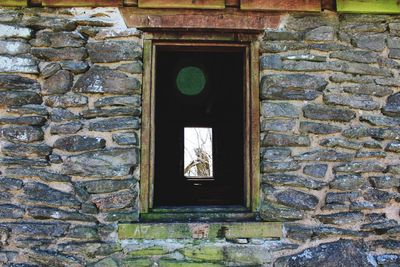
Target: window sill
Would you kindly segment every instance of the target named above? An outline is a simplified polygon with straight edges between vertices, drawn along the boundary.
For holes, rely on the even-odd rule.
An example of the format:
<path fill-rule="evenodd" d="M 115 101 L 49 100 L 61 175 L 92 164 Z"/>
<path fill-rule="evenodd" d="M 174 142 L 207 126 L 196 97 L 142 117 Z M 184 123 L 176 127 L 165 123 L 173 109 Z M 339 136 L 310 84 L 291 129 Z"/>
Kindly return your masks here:
<path fill-rule="evenodd" d="M 118 230 L 119 240 L 130 239 L 212 239 L 225 238 L 229 239 L 248 238 L 282 238 L 282 223 L 278 222 L 226 222 L 222 223 L 214 222 L 212 223 L 141 223 L 119 224 Z"/>

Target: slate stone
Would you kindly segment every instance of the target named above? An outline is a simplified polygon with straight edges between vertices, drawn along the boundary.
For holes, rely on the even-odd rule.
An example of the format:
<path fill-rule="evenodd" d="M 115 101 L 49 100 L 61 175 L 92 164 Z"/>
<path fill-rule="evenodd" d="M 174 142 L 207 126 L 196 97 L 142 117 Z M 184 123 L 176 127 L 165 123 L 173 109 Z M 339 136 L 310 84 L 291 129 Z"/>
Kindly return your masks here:
<path fill-rule="evenodd" d="M 328 106 L 312 104 L 309 104 L 304 107 L 303 108 L 303 114 L 306 118 L 318 120 L 329 120 L 343 122 L 348 122 L 352 120 L 356 117 L 356 113 L 354 111 L 344 108 L 328 107 Z"/>
<path fill-rule="evenodd" d="M 339 73 L 335 73 L 330 76 L 329 80 L 336 83 L 342 83 L 347 82 L 351 83 L 364 84 L 371 84 L 372 87 L 374 80 L 372 77 L 364 75 L 358 75 Z"/>
<path fill-rule="evenodd" d="M 308 48 L 308 44 L 304 43 L 305 42 L 289 41 L 282 42 L 280 41 L 268 41 L 266 42 L 261 42 L 260 50 L 264 53 L 277 53 L 291 51 L 297 50 L 304 49 Z"/>
<path fill-rule="evenodd" d="M 4 165 L 4 166 L 9 165 L 29 166 L 34 166 L 41 167 L 48 166 L 49 164 L 47 160 L 48 159 L 32 159 L 26 158 L 8 157 L 2 157 L 4 158 L 0 158 L 0 163 Z"/>
<path fill-rule="evenodd" d="M 108 149 L 100 151 L 87 152 L 80 154 L 67 157 L 64 161 L 63 170 L 65 174 L 86 176 L 93 177 L 121 176 L 128 175 L 132 172 L 134 167 L 138 164 L 139 156 L 137 149 L 129 148 L 115 148 L 113 149 Z"/>
<path fill-rule="evenodd" d="M 78 225 L 73 227 L 68 231 L 68 232 L 66 236 L 70 238 L 80 239 L 89 240 L 96 240 L 100 239 L 100 237 L 98 233 L 97 227 L 85 226 Z"/>
<path fill-rule="evenodd" d="M 320 178 L 321 178 L 325 177 L 328 167 L 328 165 L 326 164 L 315 164 L 311 165 L 308 165 L 304 166 L 303 171 L 304 174 L 315 177 Z"/>
<path fill-rule="evenodd" d="M 28 255 L 29 261 L 35 263 L 40 264 L 40 266 L 65 266 L 76 267 L 81 266 L 81 262 L 77 260 L 77 259 L 70 255 L 65 255 L 61 253 L 49 250 L 44 250 L 37 249 L 29 251 Z"/>
<path fill-rule="evenodd" d="M 400 142 L 392 142 L 388 143 L 385 149 L 385 151 L 393 152 L 398 153 L 400 153 Z"/>
<path fill-rule="evenodd" d="M 105 212 L 105 215 L 104 220 L 107 222 L 138 222 L 139 220 L 139 212 L 131 211 L 107 211 L 109 212 Z"/>
<path fill-rule="evenodd" d="M 141 97 L 138 95 L 133 95 L 131 96 L 117 96 L 100 98 L 94 102 L 94 106 L 97 108 L 112 106 L 119 106 L 136 107 L 140 107 L 141 105 Z"/>
<path fill-rule="evenodd" d="M 393 90 L 389 88 L 384 86 L 380 86 L 373 84 L 363 84 L 365 85 L 347 86 L 343 87 L 344 92 L 361 95 L 369 95 L 373 96 L 382 97 L 387 96 L 393 93 Z"/>
<path fill-rule="evenodd" d="M 300 133 L 304 133 L 323 134 L 331 134 L 341 132 L 341 127 L 336 125 L 319 123 L 313 122 L 306 122 L 302 121 L 301 123 L 300 121 L 300 127 L 299 129 Z"/>
<path fill-rule="evenodd" d="M 375 257 L 376 261 L 378 264 L 386 267 L 400 265 L 400 254 L 383 254 Z"/>
<path fill-rule="evenodd" d="M 43 126 L 46 122 L 46 118 L 41 116 L 26 116 L 22 117 L 0 117 L 0 125 L 6 124 L 21 125 L 39 126 Z"/>
<path fill-rule="evenodd" d="M 373 126 L 386 126 L 391 127 L 396 126 L 400 126 L 400 118 L 394 118 L 383 116 L 365 115 L 361 115 L 360 117 L 360 121 L 365 122 Z"/>
<path fill-rule="evenodd" d="M 261 172 L 268 173 L 277 172 L 294 171 L 300 169 L 301 167 L 298 163 L 294 161 L 282 162 L 278 162 L 262 161 L 261 164 Z"/>
<path fill-rule="evenodd" d="M 139 138 L 136 132 L 132 132 L 134 133 L 117 133 L 112 135 L 112 140 L 119 145 L 139 145 Z"/>
<path fill-rule="evenodd" d="M 71 89 L 73 82 L 73 76 L 69 71 L 63 70 L 61 70 L 56 73 L 44 81 L 42 93 L 46 95 L 61 94 L 63 94 L 67 92 Z"/>
<path fill-rule="evenodd" d="M 76 29 L 77 25 L 76 21 L 66 18 L 55 17 L 45 16 L 32 16 L 24 18 L 22 24 L 25 26 L 32 28 L 36 30 L 45 29 L 50 29 L 58 32 L 59 31 L 73 31 Z"/>
<path fill-rule="evenodd" d="M 306 41 L 333 41 L 335 37 L 335 30 L 333 27 L 329 26 L 323 26 L 316 28 L 307 32 L 306 31 L 305 37 L 304 37 Z"/>
<path fill-rule="evenodd" d="M 280 102 L 262 102 L 261 107 L 261 113 L 264 117 L 271 118 L 279 117 L 292 118 L 298 118 L 300 114 L 300 109 L 297 107 L 289 103 L 284 102 L 278 103 Z"/>
<path fill-rule="evenodd" d="M 0 191 L 4 191 L 19 190 L 22 188 L 23 184 L 23 182 L 22 181 L 18 179 L 8 178 L 0 178 Z"/>
<path fill-rule="evenodd" d="M 29 216 L 33 217 L 35 219 L 49 219 L 62 220 L 75 221 L 92 222 L 96 222 L 96 218 L 92 216 L 83 214 L 76 212 L 63 210 L 55 208 L 43 207 L 38 206 L 40 207 L 31 207 L 27 208 L 27 212 Z"/>
<path fill-rule="evenodd" d="M 273 186 L 281 186 L 300 187 L 317 190 L 319 190 L 325 186 L 327 185 L 327 183 L 320 181 L 315 180 L 299 176 L 284 174 L 277 174 L 273 175 L 263 175 L 262 178 L 262 182 L 268 183 L 269 184 Z"/>
<path fill-rule="evenodd" d="M 0 38 L 17 38 L 28 39 L 31 37 L 33 32 L 32 29 L 17 26 L 0 24 Z"/>
<path fill-rule="evenodd" d="M 37 68 L 38 63 L 37 60 L 30 56 L 24 56 L 22 55 L 18 56 L 14 56 L 2 55 L 4 56 L 0 56 L 0 72 L 9 73 L 18 73 L 37 74 L 38 72 L 38 66 Z"/>
<path fill-rule="evenodd" d="M 75 61 L 70 60 L 66 61 L 61 61 L 60 64 L 62 69 L 65 70 L 71 71 L 74 74 L 80 74 L 86 72 L 89 68 L 89 66 L 87 62 L 83 61 Z"/>
<path fill-rule="evenodd" d="M 61 68 L 60 64 L 56 62 L 40 62 L 39 65 L 40 72 L 43 77 L 43 78 L 47 78 L 57 73 Z"/>
<path fill-rule="evenodd" d="M 85 96 L 80 94 L 72 93 L 67 93 L 69 94 L 57 95 L 52 95 L 45 99 L 45 102 L 47 106 L 61 108 L 74 107 L 78 107 L 85 106 L 88 102 L 88 97 Z"/>
<path fill-rule="evenodd" d="M 364 161 L 360 162 L 354 162 L 346 163 L 336 166 L 332 169 L 336 172 L 359 173 L 376 172 L 382 172 L 386 169 L 385 168 L 380 162 L 370 161 Z"/>
<path fill-rule="evenodd" d="M 92 198 L 92 201 L 100 211 L 106 211 L 126 208 L 127 207 L 131 207 L 133 204 L 137 195 L 137 193 L 130 190 L 126 190 L 128 191 L 122 191 L 108 194 L 107 196 L 96 196 Z"/>
<path fill-rule="evenodd" d="M 346 191 L 347 190 L 356 190 L 360 188 L 364 183 L 365 182 L 363 178 L 359 175 L 354 175 L 348 174 L 350 175 L 336 175 L 334 179 L 329 183 L 330 188 L 340 190 Z"/>
<path fill-rule="evenodd" d="M 66 175 L 57 173 L 41 168 L 31 168 L 27 167 L 29 168 L 8 168 L 5 170 L 5 174 L 9 177 L 16 178 L 25 178 L 29 179 L 34 178 L 38 178 L 46 182 L 70 182 L 72 178 Z"/>
<path fill-rule="evenodd" d="M 130 77 L 123 73 L 118 71 L 112 70 L 106 67 L 94 66 L 88 71 L 80 77 L 74 86 L 73 90 L 77 92 L 88 93 L 98 93 L 121 94 L 132 94 L 139 91 L 141 87 L 140 82 L 136 78 Z"/>
<path fill-rule="evenodd" d="M 39 92 L 41 87 L 39 83 L 35 80 L 17 75 L 11 74 L 0 74 L 0 91 L 32 91 Z"/>
<path fill-rule="evenodd" d="M 353 201 L 359 197 L 359 193 L 357 192 L 329 192 L 326 194 L 326 198 L 325 200 L 327 204 L 336 203 L 345 204 L 343 203 L 348 203 L 352 201 Z"/>
<path fill-rule="evenodd" d="M 45 157 L 52 153 L 52 148 L 49 146 L 45 144 L 34 145 L 28 144 L 14 144 L 8 143 L 10 144 L 5 144 L 2 148 L 2 153 L 7 156 L 16 157 L 29 157 L 34 156 Z"/>
<path fill-rule="evenodd" d="M 324 94 L 323 99 L 326 104 L 335 105 L 346 106 L 357 109 L 368 110 L 375 110 L 380 108 L 380 104 L 378 102 L 374 101 L 372 97 L 367 95 L 352 95 L 340 94 L 330 93 L 328 94 Z"/>
<path fill-rule="evenodd" d="M 115 180 L 109 179 L 105 179 L 107 180 L 94 180 L 90 181 L 78 182 L 79 187 L 80 186 L 90 194 L 94 194 L 109 193 L 125 189 L 133 189 L 136 183 L 137 182 L 133 179 Z"/>
<path fill-rule="evenodd" d="M 372 188 L 369 189 L 363 193 L 363 198 L 368 201 L 370 201 L 374 203 L 378 203 L 385 204 L 389 203 L 394 197 L 394 195 L 390 193 L 385 191 Z"/>
<path fill-rule="evenodd" d="M 1 129 L 1 133 L 3 137 L 7 140 L 11 142 L 32 143 L 30 142 L 40 141 L 44 139 L 44 134 L 41 128 L 30 126 L 12 126 L 5 128 Z"/>
<path fill-rule="evenodd" d="M 365 245 L 361 242 L 350 240 L 344 240 L 343 239 L 333 242 L 320 244 L 319 246 L 309 248 L 297 254 L 278 258 L 273 265 L 276 267 L 281 267 L 286 266 L 290 267 L 301 266 L 308 266 L 313 267 L 324 266 L 328 267 L 339 266 L 347 266 L 372 267 L 377 265 L 371 258 L 367 252 Z"/>
<path fill-rule="evenodd" d="M 14 41 L 0 41 L 0 54 L 7 55 L 15 56 L 16 55 L 28 53 L 31 48 L 32 47 L 28 44 L 24 42 Z"/>
<path fill-rule="evenodd" d="M 357 74 L 368 75 L 380 76 L 391 77 L 392 75 L 391 71 L 385 68 L 379 67 L 374 67 L 368 64 L 358 63 L 347 63 L 345 69 L 344 67 L 341 71 L 345 73 Z"/>
<path fill-rule="evenodd" d="M 58 32 L 44 31 L 40 31 L 36 34 L 36 38 L 31 41 L 32 45 L 39 46 L 43 46 L 56 48 L 75 47 L 81 47 L 85 45 L 85 40 L 82 35 L 76 32 Z"/>
<path fill-rule="evenodd" d="M 399 117 L 400 115 L 400 93 L 396 93 L 396 94 L 389 96 L 386 103 L 382 110 L 382 113 L 388 116 L 395 117 Z"/>
<path fill-rule="evenodd" d="M 53 164 L 59 164 L 63 162 L 61 156 L 56 154 L 52 154 L 48 156 L 49 162 Z"/>
<path fill-rule="evenodd" d="M 42 102 L 42 97 L 38 94 L 34 92 L 26 91 L 11 91 L 7 92 L 0 92 L 0 107 L 3 106 L 14 107 L 18 106 L 22 106 L 30 104 L 41 104 Z"/>
<path fill-rule="evenodd" d="M 99 120 L 94 122 L 90 122 L 89 126 L 89 130 L 92 131 L 108 132 L 112 131 L 121 130 L 127 130 L 134 129 L 136 130 L 140 128 L 140 120 L 137 118 L 133 117 L 122 117 L 118 118 L 115 118 Z"/>
<path fill-rule="evenodd" d="M 22 236 L 43 237 L 59 237 L 63 235 L 68 230 L 69 224 L 65 223 L 47 223 L 24 222 L 20 223 L 9 223 L 5 225 L 12 230 L 12 234 L 18 236 Z"/>
<path fill-rule="evenodd" d="M 347 50 L 351 48 L 347 45 L 341 44 L 334 42 L 324 42 L 322 43 L 314 43 L 309 45 L 309 48 L 314 50 L 325 51 L 323 52 L 336 51 Z"/>
<path fill-rule="evenodd" d="M 387 232 L 389 230 L 400 225 L 399 224 L 396 220 L 390 220 L 384 219 L 386 220 L 375 222 L 369 223 L 361 225 L 361 230 L 370 231 L 372 231 L 376 233 L 377 234 L 383 234 Z"/>
<path fill-rule="evenodd" d="M 82 115 L 85 118 L 89 118 L 106 117 L 127 116 L 140 116 L 141 112 L 141 110 L 137 108 L 125 107 L 121 107 L 123 108 L 103 109 L 89 109 L 83 110 Z"/>
<path fill-rule="evenodd" d="M 282 60 L 282 56 L 281 55 L 271 54 L 267 55 L 263 55 L 260 60 L 260 68 L 263 70 L 267 69 L 278 70 L 283 70 L 284 64 Z"/>
<path fill-rule="evenodd" d="M 286 206 L 267 202 L 269 203 L 264 203 L 261 205 L 260 212 L 260 216 L 263 220 L 270 221 L 287 221 L 300 220 L 302 219 L 304 215 L 302 211 L 294 208 L 288 207 Z"/>
<path fill-rule="evenodd" d="M 18 106 L 14 107 L 9 107 L 7 108 L 7 112 L 12 113 L 14 113 L 22 115 L 32 114 L 42 116 L 46 116 L 47 118 L 48 112 L 45 106 L 37 105 L 33 104 L 31 105 L 26 105 L 19 107 Z"/>
<path fill-rule="evenodd" d="M 270 161 L 279 161 L 284 160 L 291 156 L 291 150 L 288 148 L 276 148 L 272 147 L 264 148 L 262 146 L 261 151 L 261 155 L 263 159 Z"/>
<path fill-rule="evenodd" d="M 133 74 L 139 74 L 143 72 L 143 63 L 142 63 L 139 61 L 134 61 L 136 62 L 121 64 L 121 65 L 117 67 L 117 70 Z"/>
<path fill-rule="evenodd" d="M 51 121 L 56 122 L 61 122 L 66 121 L 77 120 L 81 117 L 78 115 L 77 115 L 66 109 L 60 108 L 53 108 L 51 113 L 50 116 Z"/>
<path fill-rule="evenodd" d="M 399 187 L 400 185 L 400 177 L 398 177 L 387 175 L 383 175 L 385 176 L 370 176 L 368 179 L 373 187 L 380 189 L 389 189 L 393 187 Z"/>
<path fill-rule="evenodd" d="M 383 51 L 386 45 L 386 43 L 385 45 L 386 35 L 381 34 L 378 34 L 374 35 L 361 35 L 353 38 L 351 42 L 355 47 L 379 52 Z"/>
<path fill-rule="evenodd" d="M 303 210 L 313 210 L 317 205 L 319 201 L 317 197 L 313 195 L 305 193 L 300 191 L 289 189 L 286 190 L 282 191 L 275 194 L 274 195 L 274 196 L 280 205 L 281 204 Z"/>
<path fill-rule="evenodd" d="M 264 138 L 262 142 L 263 146 L 268 146 L 289 147 L 305 147 L 310 145 L 310 141 L 309 137 L 301 135 L 280 134 L 276 133 L 267 133 Z"/>
<path fill-rule="evenodd" d="M 88 50 L 91 61 L 97 63 L 102 63 L 115 62 L 122 61 L 135 60 L 141 57 L 142 53 L 140 48 L 135 42 L 129 41 L 102 41 L 100 42 L 89 42 L 86 46 Z"/>
<path fill-rule="evenodd" d="M 302 39 L 303 35 L 301 32 L 295 31 L 280 31 L 282 30 L 275 31 L 271 30 L 267 30 L 264 35 L 263 38 L 263 40 L 270 41 L 287 41 L 291 40 L 295 41 L 299 41 Z"/>
<path fill-rule="evenodd" d="M 83 125 L 79 122 L 69 122 L 71 123 L 67 123 L 58 125 L 52 125 L 50 129 L 50 133 L 53 135 L 60 134 L 74 134 L 81 130 Z"/>
<path fill-rule="evenodd" d="M 72 136 L 61 137 L 54 142 L 53 147 L 62 150 L 72 152 L 76 152 L 90 150 L 100 149 L 104 148 L 106 144 L 106 140 L 102 138 L 76 135 L 72 135 Z"/>
<path fill-rule="evenodd" d="M 263 76 L 261 80 L 261 99 L 273 99 L 277 100 L 281 99 L 296 100 L 311 100 L 315 99 L 326 86 L 327 82 L 321 77 L 304 74 L 274 74 Z"/>
<path fill-rule="evenodd" d="M 87 52 L 85 48 L 79 47 L 81 48 L 64 48 L 60 49 L 50 48 L 41 48 L 33 47 L 31 50 L 32 55 L 40 59 L 50 61 L 59 61 L 68 60 L 81 61 L 87 58 Z"/>
<path fill-rule="evenodd" d="M 274 120 L 270 120 L 261 118 L 261 123 L 260 127 L 261 131 L 268 131 L 287 132 L 293 130 L 296 125 L 296 121 L 292 119 L 293 120 L 282 119 Z"/>
<path fill-rule="evenodd" d="M 386 239 L 382 240 L 375 240 L 370 242 L 370 245 L 372 249 L 382 248 L 384 249 L 388 249 L 392 250 L 397 251 L 400 249 L 400 242 L 399 240 L 391 239 Z"/>
<path fill-rule="evenodd" d="M 302 54 L 294 54 L 284 55 L 280 57 L 282 60 L 297 61 L 302 61 L 319 62 L 326 62 L 327 60 L 328 59 L 324 56 L 319 55 L 315 54 L 306 53 Z M 276 56 L 278 55 L 274 55 L 272 56 Z"/>
<path fill-rule="evenodd" d="M 333 137 L 331 138 L 323 139 L 320 143 L 321 146 L 329 147 L 330 148 L 335 148 L 337 147 L 341 148 L 352 149 L 357 150 L 362 148 L 363 146 L 363 144 L 346 140 L 347 139 L 335 138 L 337 137 Z"/>
<path fill-rule="evenodd" d="M 330 161 L 328 162 L 334 161 L 332 162 L 339 161 L 344 161 L 344 162 L 352 160 L 354 158 L 354 154 L 345 152 L 339 152 L 335 150 L 327 149 L 318 149 L 320 150 L 315 150 L 296 155 L 294 158 L 295 160 L 306 161 Z"/>
<path fill-rule="evenodd" d="M 32 202 L 37 203 L 42 203 L 48 205 L 61 206 L 76 207 L 80 207 L 80 202 L 76 199 L 74 195 L 54 189 L 45 184 L 34 182 L 26 183 L 23 189 L 24 191 L 24 195 L 20 197 L 23 200 Z"/>
<path fill-rule="evenodd" d="M 378 54 L 374 52 L 369 51 L 351 50 L 346 50 L 344 51 L 336 51 L 330 54 L 330 58 L 335 58 L 352 62 L 367 63 L 377 63 L 378 61 Z"/>
<path fill-rule="evenodd" d="M 388 155 L 384 152 L 380 151 L 358 151 L 356 154 L 356 158 L 384 158 Z"/>
<path fill-rule="evenodd" d="M 388 57 L 394 59 L 400 59 L 400 49 L 390 49 L 389 52 Z"/>
<path fill-rule="evenodd" d="M 25 210 L 22 208 L 18 206 L 10 204 L 3 204 L 5 205 L 0 205 L 0 218 L 3 219 L 19 219 L 23 217 L 25 213 Z"/>

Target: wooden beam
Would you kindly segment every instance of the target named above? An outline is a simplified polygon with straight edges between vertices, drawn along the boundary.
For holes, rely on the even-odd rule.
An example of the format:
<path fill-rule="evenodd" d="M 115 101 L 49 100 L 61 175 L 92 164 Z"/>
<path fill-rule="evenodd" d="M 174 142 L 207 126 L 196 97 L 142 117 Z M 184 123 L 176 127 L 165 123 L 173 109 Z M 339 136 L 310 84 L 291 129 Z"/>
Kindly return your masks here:
<path fill-rule="evenodd" d="M 241 9 L 246 10 L 263 10 L 286 11 L 308 11 L 317 12 L 321 11 L 321 0 L 241 0 Z"/>
<path fill-rule="evenodd" d="M 383 14 L 400 14 L 400 2 L 397 0 L 337 0 L 337 11 L 343 13 L 365 13 L 378 14 L 376 13 Z"/>
<path fill-rule="evenodd" d="M 240 7 L 240 0 L 225 0 L 225 6 L 228 7 Z"/>
<path fill-rule="evenodd" d="M 178 29 L 217 30 L 235 31 L 239 30 L 258 31 L 262 31 L 266 28 L 278 28 L 280 21 L 280 13 L 272 13 L 245 11 L 240 11 L 232 9 L 220 10 L 166 10 L 144 9 L 129 7 L 120 9 L 128 27 L 135 27 L 141 29 Z"/>
<path fill-rule="evenodd" d="M 139 0 L 137 5 L 141 8 L 184 8 L 205 9 L 221 9 L 225 8 L 225 1 L 223 0 Z"/>
<path fill-rule="evenodd" d="M 138 1 L 136 0 L 123 0 L 123 5 L 126 6 L 136 6 L 138 5 Z"/>
<path fill-rule="evenodd" d="M 122 6 L 122 0 L 42 0 L 42 6 L 47 7 L 93 7 Z"/>
<path fill-rule="evenodd" d="M 27 0 L 3 0 L 0 2 L 0 6 L 19 7 L 26 7 L 28 5 Z"/>
<path fill-rule="evenodd" d="M 336 1 L 334 0 L 321 0 L 321 6 L 322 10 L 327 10 L 336 11 Z"/>

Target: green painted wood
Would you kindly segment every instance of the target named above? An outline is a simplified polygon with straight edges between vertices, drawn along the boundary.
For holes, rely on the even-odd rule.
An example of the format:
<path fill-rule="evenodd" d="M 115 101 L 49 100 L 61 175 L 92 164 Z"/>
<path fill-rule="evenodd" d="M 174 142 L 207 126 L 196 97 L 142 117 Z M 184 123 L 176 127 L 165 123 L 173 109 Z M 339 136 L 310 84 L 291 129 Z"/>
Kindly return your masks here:
<path fill-rule="evenodd" d="M 337 11 L 343 13 L 355 13 L 376 14 L 400 14 L 400 2 L 397 0 L 337 0 Z"/>
<path fill-rule="evenodd" d="M 0 6 L 18 7 L 25 7 L 29 4 L 27 4 L 27 0 L 1 0 L 0 2 Z"/>
<path fill-rule="evenodd" d="M 141 223 L 119 224 L 118 231 L 119 239 L 192 239 L 204 239 L 227 238 L 282 238 L 282 223 L 278 222 L 226 222 L 222 223 Z"/>

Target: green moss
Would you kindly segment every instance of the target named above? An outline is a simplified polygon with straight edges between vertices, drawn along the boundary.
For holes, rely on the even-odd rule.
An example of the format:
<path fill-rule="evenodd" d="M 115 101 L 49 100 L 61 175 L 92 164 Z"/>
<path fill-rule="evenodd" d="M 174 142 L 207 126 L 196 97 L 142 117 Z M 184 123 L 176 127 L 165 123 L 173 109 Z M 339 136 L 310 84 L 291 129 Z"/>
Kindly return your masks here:
<path fill-rule="evenodd" d="M 185 248 L 179 251 L 185 256 L 193 260 L 198 260 L 217 261 L 222 261 L 224 257 L 223 253 L 223 249 L 222 247 L 214 246 L 201 246 L 197 247 L 191 247 Z"/>
<path fill-rule="evenodd" d="M 400 14 L 400 7 L 397 0 L 337 0 L 337 8 L 338 12 L 349 13 L 379 13 L 396 14 Z"/>
<path fill-rule="evenodd" d="M 26 7 L 27 5 L 27 0 L 3 0 L 0 2 L 0 6 L 13 6 Z"/>
<path fill-rule="evenodd" d="M 130 252 L 130 255 L 136 257 L 148 256 L 152 256 L 163 255 L 168 253 L 168 251 L 167 251 L 161 247 L 151 247 L 140 250 L 137 250 Z"/>
<path fill-rule="evenodd" d="M 200 262 L 202 263 L 196 262 L 185 261 L 167 260 L 160 260 L 159 262 L 160 267 L 222 267 L 225 265 L 220 264 L 205 262 Z"/>
<path fill-rule="evenodd" d="M 124 259 L 123 261 L 122 259 L 121 267 L 147 267 L 152 266 L 153 262 L 149 259 Z"/>

